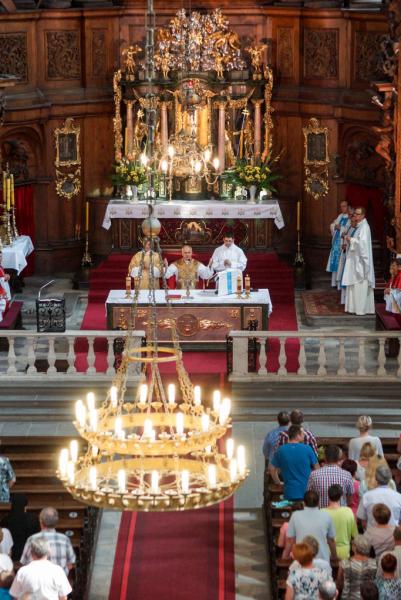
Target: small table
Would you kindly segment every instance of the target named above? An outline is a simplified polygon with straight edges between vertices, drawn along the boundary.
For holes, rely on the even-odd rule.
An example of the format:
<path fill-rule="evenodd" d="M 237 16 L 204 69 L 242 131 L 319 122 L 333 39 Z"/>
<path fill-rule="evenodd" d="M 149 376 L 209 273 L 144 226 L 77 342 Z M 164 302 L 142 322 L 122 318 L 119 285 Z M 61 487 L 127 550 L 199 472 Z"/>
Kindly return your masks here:
<path fill-rule="evenodd" d="M 211 349 L 225 346 L 227 336 L 230 330 L 248 329 L 250 322 L 257 323 L 257 330 L 267 330 L 269 318 L 272 311 L 272 305 L 268 288 L 252 292 L 249 299 L 237 299 L 236 295 L 222 296 L 216 295 L 214 290 L 191 290 L 192 299 L 187 298 L 185 293 L 180 290 L 171 290 L 170 296 L 175 296 L 170 299 L 171 304 L 172 316 L 175 320 L 179 341 L 189 349 Z M 129 325 L 131 308 L 133 300 L 125 298 L 125 290 L 111 290 L 106 301 L 107 325 L 109 329 L 125 329 Z M 163 342 L 171 341 L 171 315 L 166 305 L 165 294 L 163 290 L 156 290 L 156 296 L 158 331 L 158 339 Z M 135 329 L 142 329 L 146 331 L 150 313 L 148 291 L 144 290 L 139 293 L 136 323 L 132 324 Z"/>
<path fill-rule="evenodd" d="M 16 271 L 18 276 L 27 265 L 26 257 L 33 252 L 34 248 L 31 238 L 26 235 L 21 235 L 14 241 L 12 245 L 4 246 L 2 251 L 3 255 L 1 266 L 5 269 L 12 269 Z"/>

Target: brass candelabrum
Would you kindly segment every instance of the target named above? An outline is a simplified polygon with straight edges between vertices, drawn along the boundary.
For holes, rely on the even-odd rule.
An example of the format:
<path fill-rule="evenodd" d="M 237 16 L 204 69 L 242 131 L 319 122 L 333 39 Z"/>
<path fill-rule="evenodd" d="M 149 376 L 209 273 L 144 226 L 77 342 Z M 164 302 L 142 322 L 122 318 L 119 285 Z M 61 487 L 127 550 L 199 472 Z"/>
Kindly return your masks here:
<path fill-rule="evenodd" d="M 86 230 L 85 235 L 85 250 L 82 259 L 81 263 L 82 267 L 85 267 L 90 268 L 92 265 L 92 261 L 91 256 L 89 252 L 89 234 L 88 230 Z"/>
<path fill-rule="evenodd" d="M 12 222 L 12 211 L 7 209 L 6 205 L 4 202 L 2 205 L 2 214 L 1 218 L 2 224 L 2 243 L 5 245 L 11 245 L 14 240 Z"/>
<path fill-rule="evenodd" d="M 251 291 L 250 276 L 247 274 L 244 279 L 245 285 L 245 295 L 243 295 L 242 282 L 242 276 L 240 275 L 237 276 L 237 289 L 236 293 L 237 295 L 237 299 L 243 299 L 248 300 L 250 297 Z"/>

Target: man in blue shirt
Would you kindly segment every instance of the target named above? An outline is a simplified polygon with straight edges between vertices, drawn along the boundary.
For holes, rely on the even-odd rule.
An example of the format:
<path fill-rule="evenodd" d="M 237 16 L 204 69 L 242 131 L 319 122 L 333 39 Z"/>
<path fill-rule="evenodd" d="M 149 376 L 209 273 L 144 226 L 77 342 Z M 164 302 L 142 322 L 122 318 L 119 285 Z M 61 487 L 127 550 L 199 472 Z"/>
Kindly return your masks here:
<path fill-rule="evenodd" d="M 279 470 L 284 483 L 284 499 L 293 501 L 298 500 L 303 500 L 311 471 L 319 466 L 315 454 L 311 448 L 303 443 L 304 439 L 304 433 L 302 428 L 298 425 L 291 425 L 288 431 L 289 443 L 279 447 L 274 456 L 269 470 L 275 483 L 281 483 L 278 474 Z"/>
<path fill-rule="evenodd" d="M 280 432 L 288 430 L 287 429 L 290 418 L 289 413 L 285 411 L 281 411 L 277 416 L 278 426 L 268 433 L 265 438 L 263 445 L 263 454 L 270 464 L 272 460 L 275 453 L 275 447 L 276 447 Z"/>

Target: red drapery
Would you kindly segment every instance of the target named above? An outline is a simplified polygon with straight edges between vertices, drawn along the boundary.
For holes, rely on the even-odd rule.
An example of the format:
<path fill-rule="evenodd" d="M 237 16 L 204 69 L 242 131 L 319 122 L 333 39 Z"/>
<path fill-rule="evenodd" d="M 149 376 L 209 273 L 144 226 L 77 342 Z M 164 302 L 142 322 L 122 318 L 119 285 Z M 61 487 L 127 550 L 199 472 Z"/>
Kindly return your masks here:
<path fill-rule="evenodd" d="M 385 209 L 383 205 L 383 191 L 378 189 L 355 184 L 347 184 L 346 191 L 346 200 L 355 208 L 359 206 L 364 207 L 367 212 L 367 219 L 372 230 L 372 235 L 374 239 L 382 241 L 384 233 L 384 225 Z"/>
<path fill-rule="evenodd" d="M 35 229 L 34 222 L 33 199 L 33 185 L 23 185 L 15 188 L 15 210 L 17 227 L 19 235 L 27 235 L 31 237 L 33 243 L 35 244 Z M 28 264 L 23 273 L 24 276 L 32 275 L 34 271 L 34 252 L 27 259 Z"/>

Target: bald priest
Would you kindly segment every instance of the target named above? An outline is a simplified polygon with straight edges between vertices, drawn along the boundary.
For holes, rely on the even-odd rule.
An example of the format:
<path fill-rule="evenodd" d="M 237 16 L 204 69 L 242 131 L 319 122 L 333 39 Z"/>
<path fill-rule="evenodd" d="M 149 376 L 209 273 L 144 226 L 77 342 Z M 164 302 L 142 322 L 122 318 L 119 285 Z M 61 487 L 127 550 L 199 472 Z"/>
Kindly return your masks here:
<path fill-rule="evenodd" d="M 165 274 L 166 279 L 169 279 L 174 276 L 176 280 L 176 287 L 179 289 L 194 289 L 198 283 L 199 279 L 206 280 L 210 279 L 213 275 L 213 271 L 192 257 L 192 247 L 188 245 L 183 245 L 181 252 L 183 257 L 169 265 L 166 259 L 164 261 L 164 265 L 166 269 Z"/>

